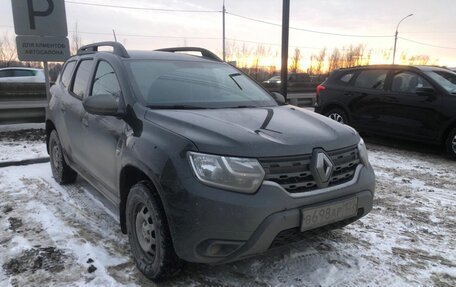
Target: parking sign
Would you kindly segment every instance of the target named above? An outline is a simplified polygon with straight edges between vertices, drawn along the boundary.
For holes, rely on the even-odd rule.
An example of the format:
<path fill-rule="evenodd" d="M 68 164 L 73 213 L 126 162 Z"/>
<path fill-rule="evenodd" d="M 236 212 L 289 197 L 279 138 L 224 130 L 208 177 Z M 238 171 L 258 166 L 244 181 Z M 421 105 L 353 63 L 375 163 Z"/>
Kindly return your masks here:
<path fill-rule="evenodd" d="M 44 36 L 65 37 L 68 35 L 64 0 L 12 0 L 12 5 L 15 31 L 17 35 L 38 36 Z"/>

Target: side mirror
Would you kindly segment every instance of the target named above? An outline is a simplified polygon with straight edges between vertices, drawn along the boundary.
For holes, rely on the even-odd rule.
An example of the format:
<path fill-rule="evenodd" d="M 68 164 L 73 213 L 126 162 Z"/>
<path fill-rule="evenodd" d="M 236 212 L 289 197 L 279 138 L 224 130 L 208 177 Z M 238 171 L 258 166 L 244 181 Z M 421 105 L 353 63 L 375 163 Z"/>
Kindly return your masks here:
<path fill-rule="evenodd" d="M 272 92 L 272 96 L 276 102 L 280 105 L 285 105 L 286 103 L 285 99 L 283 95 L 277 92 Z"/>
<path fill-rule="evenodd" d="M 422 96 L 430 96 L 435 95 L 435 89 L 433 88 L 423 87 L 421 87 L 416 89 L 416 94 Z"/>
<path fill-rule="evenodd" d="M 99 95 L 91 96 L 83 100 L 83 106 L 86 111 L 91 114 L 97 115 L 110 116 L 118 116 L 118 117 L 123 115 L 123 113 L 120 109 L 119 104 L 119 97 L 109 94 L 101 94 Z"/>

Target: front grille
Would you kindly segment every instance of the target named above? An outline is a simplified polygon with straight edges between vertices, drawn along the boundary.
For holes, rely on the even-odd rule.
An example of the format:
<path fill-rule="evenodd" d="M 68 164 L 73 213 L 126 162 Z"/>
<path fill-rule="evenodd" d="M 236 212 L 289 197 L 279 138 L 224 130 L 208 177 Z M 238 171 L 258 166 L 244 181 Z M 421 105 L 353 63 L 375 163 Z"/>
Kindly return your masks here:
<path fill-rule="evenodd" d="M 259 159 L 260 163 L 265 171 L 265 180 L 273 181 L 277 183 L 290 193 L 298 193 L 311 191 L 318 188 L 317 183 L 311 172 L 311 167 L 312 155 L 305 155 L 301 156 L 265 158 Z M 326 153 L 331 159 L 334 164 L 334 168 L 333 173 L 329 181 L 329 186 L 335 186 L 350 181 L 353 177 L 360 161 L 357 146 L 328 152 Z"/>

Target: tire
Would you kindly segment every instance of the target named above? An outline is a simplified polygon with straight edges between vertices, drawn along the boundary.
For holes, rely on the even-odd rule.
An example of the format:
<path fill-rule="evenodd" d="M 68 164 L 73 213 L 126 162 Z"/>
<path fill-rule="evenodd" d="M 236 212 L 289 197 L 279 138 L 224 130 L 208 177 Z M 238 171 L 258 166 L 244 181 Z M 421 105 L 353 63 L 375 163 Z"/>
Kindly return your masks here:
<path fill-rule="evenodd" d="M 169 278 L 177 274 L 182 268 L 182 262 L 175 253 L 164 210 L 160 200 L 159 195 L 148 187 L 150 183 L 143 181 L 133 186 L 130 190 L 127 201 L 126 208 L 126 216 L 127 230 L 132 252 L 136 266 L 147 278 L 156 282 Z"/>
<path fill-rule="evenodd" d="M 349 125 L 348 117 L 346 113 L 346 112 L 339 108 L 333 108 L 331 109 L 325 113 L 325 117 L 326 116 L 340 123 Z"/>
<path fill-rule="evenodd" d="M 445 145 L 446 145 L 446 149 L 448 154 L 451 159 L 456 160 L 456 128 L 453 128 L 448 135 Z"/>
<path fill-rule="evenodd" d="M 63 150 L 56 130 L 53 130 L 50 135 L 49 140 L 49 149 L 51 168 L 54 179 L 60 184 L 69 184 L 74 183 L 77 177 L 77 173 L 66 163 L 63 153 Z"/>

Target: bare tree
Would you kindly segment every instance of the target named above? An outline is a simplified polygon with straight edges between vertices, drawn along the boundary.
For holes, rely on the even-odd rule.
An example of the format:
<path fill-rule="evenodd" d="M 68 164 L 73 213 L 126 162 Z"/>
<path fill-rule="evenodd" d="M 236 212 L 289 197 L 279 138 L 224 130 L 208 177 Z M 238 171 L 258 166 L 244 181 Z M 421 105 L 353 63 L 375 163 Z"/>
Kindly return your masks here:
<path fill-rule="evenodd" d="M 297 73 L 300 65 L 301 55 L 300 49 L 299 48 L 295 48 L 294 53 L 292 57 L 291 66 L 290 68 L 292 73 Z"/>
<path fill-rule="evenodd" d="M 13 62 L 17 62 L 17 53 L 15 44 L 8 34 L 4 34 L 2 38 L 0 40 L 0 65 L 4 67 L 10 67 Z"/>
<path fill-rule="evenodd" d="M 70 48 L 71 55 L 76 55 L 79 48 L 83 45 L 81 36 L 79 35 L 78 26 L 78 22 L 76 22 L 75 25 L 74 29 L 71 36 L 71 45 L 70 43 L 71 50 Z"/>

